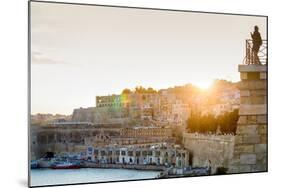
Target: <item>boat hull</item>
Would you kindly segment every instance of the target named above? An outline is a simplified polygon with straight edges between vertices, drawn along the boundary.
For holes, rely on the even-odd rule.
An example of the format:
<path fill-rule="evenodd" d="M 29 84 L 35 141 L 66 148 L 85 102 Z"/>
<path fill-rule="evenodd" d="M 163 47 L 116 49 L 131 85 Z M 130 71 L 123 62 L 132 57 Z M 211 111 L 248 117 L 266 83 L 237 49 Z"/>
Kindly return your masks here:
<path fill-rule="evenodd" d="M 50 161 L 39 161 L 38 164 L 39 167 L 42 168 L 50 168 L 52 166 L 52 162 Z"/>
<path fill-rule="evenodd" d="M 81 167 L 77 165 L 70 165 L 68 166 L 53 166 L 50 168 L 55 169 L 78 169 Z"/>

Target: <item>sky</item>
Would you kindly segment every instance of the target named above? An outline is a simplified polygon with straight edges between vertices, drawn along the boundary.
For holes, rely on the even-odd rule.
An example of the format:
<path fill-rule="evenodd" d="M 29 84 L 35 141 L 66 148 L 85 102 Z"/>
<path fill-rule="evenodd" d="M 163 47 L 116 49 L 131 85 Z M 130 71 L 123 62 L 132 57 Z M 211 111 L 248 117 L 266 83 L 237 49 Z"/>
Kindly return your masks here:
<path fill-rule="evenodd" d="M 215 79 L 224 79 L 235 82 L 239 81 L 238 64 L 241 64 L 245 55 L 245 39 L 249 39 L 255 25 L 259 26 L 262 38 L 266 40 L 266 17 L 260 17 L 186 12 L 124 8 L 78 5 L 51 3 L 31 2 L 31 82 L 31 113 L 71 114 L 75 108 L 95 106 L 95 96 L 102 95 L 119 94 L 125 88 L 133 89 L 137 86 L 152 87 L 156 89 L 160 89 L 183 85 L 190 83 L 203 87 L 208 85 Z"/>

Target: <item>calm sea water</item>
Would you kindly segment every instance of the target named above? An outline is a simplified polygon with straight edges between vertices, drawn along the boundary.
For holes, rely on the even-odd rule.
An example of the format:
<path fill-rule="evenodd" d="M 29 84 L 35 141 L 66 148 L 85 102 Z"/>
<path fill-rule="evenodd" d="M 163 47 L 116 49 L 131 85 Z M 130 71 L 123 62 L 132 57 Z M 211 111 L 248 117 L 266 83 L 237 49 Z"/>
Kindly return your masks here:
<path fill-rule="evenodd" d="M 96 182 L 113 181 L 128 180 L 145 179 L 149 179 L 154 178 L 161 172 L 155 171 L 144 171 L 138 170 L 116 169 L 106 169 L 84 168 L 79 169 L 56 170 L 50 169 L 31 169 L 31 186 L 48 185 L 66 184 L 81 183 Z"/>

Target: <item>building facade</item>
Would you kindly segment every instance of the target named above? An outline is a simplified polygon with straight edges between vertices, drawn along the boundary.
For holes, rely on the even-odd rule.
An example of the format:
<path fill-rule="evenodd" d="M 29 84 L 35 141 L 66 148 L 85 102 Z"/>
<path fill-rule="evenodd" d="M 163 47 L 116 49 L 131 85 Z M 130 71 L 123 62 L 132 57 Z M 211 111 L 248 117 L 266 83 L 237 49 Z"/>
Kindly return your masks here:
<path fill-rule="evenodd" d="M 187 150 L 179 147 L 163 145 L 162 143 L 157 145 L 132 146 L 122 147 L 93 147 L 89 146 L 87 152 L 88 159 L 95 163 L 108 164 L 119 164 L 140 165 L 161 165 L 179 167 L 184 167 L 189 166 L 189 154 Z"/>

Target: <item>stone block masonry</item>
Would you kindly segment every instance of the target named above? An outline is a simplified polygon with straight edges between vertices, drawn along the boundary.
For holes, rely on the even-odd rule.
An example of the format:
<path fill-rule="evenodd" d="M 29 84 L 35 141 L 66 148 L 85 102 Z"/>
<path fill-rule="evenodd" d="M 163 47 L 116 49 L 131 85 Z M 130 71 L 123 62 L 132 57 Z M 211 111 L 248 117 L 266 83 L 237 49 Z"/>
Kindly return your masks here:
<path fill-rule="evenodd" d="M 233 155 L 234 146 L 234 142 L 235 136 L 230 134 L 226 135 L 203 134 L 193 133 L 184 133 L 183 138 L 184 147 L 192 154 L 192 161 L 190 165 L 194 167 L 206 167 L 206 162 L 210 160 L 211 162 L 210 167 L 211 165 L 211 172 L 212 174 L 216 173 L 216 169 L 220 167 L 227 168 L 231 159 Z M 240 150 L 245 151 L 255 151 L 253 146 L 248 147 L 246 146 L 242 146 L 245 148 L 240 148 Z"/>
<path fill-rule="evenodd" d="M 241 95 L 240 98 L 240 102 L 239 117 L 235 140 L 233 156 L 229 165 L 228 169 L 228 173 L 256 172 L 267 171 L 267 106 L 267 65 L 239 65 L 239 69 L 241 81 L 239 87 Z"/>

